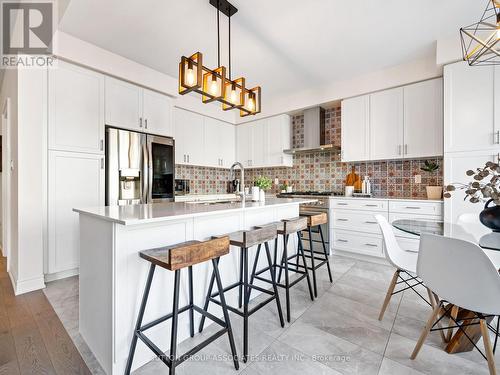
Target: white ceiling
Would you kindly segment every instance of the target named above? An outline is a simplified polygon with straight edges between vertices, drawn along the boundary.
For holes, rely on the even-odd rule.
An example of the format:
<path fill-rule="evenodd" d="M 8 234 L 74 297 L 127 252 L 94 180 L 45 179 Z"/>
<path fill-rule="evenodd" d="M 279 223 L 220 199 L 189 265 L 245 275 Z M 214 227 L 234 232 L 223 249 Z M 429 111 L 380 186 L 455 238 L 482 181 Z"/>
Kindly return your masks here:
<path fill-rule="evenodd" d="M 434 43 L 438 39 L 458 34 L 459 27 L 477 21 L 486 3 L 481 0 L 326 0 L 232 0 L 239 10 L 232 19 L 233 78 L 244 74 L 248 86 L 260 84 L 268 96 L 305 90 L 401 64 L 414 60 L 432 57 L 435 51 Z M 167 74 L 177 77 L 179 57 L 201 51 L 207 66 L 216 68 L 216 10 L 205 0 L 71 0 L 60 24 L 62 31 Z M 223 63 L 227 52 L 227 18 L 221 15 Z"/>

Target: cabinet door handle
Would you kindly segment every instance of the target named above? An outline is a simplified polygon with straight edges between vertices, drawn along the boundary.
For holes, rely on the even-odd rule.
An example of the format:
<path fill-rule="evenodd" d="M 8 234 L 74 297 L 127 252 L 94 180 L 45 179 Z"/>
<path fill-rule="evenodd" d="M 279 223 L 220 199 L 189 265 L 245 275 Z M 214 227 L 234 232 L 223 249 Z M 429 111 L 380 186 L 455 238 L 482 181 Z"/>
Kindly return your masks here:
<path fill-rule="evenodd" d="M 339 242 L 347 243 L 348 241 L 349 240 L 341 239 L 336 240 Z"/>
<path fill-rule="evenodd" d="M 402 145 L 398 145 L 398 155 L 401 155 L 402 153 Z"/>
<path fill-rule="evenodd" d="M 379 224 L 377 222 L 371 221 L 365 221 L 366 224 Z"/>
<path fill-rule="evenodd" d="M 378 205 L 374 204 L 365 204 L 366 207 L 378 207 Z"/>
<path fill-rule="evenodd" d="M 187 158 L 187 162 L 190 163 L 190 156 L 188 153 Z"/>
<path fill-rule="evenodd" d="M 186 161 L 186 155 L 185 154 L 183 155 L 184 161 L 185 163 Z"/>
<path fill-rule="evenodd" d="M 406 144 L 405 143 L 404 150 L 405 155 L 409 154 L 408 153 L 408 145 Z"/>
<path fill-rule="evenodd" d="M 147 130 L 148 126 L 148 122 L 147 118 L 143 121 L 145 121 L 145 127 Z"/>
<path fill-rule="evenodd" d="M 224 164 L 224 160 L 225 159 L 221 158 L 221 166 L 225 165 Z"/>
<path fill-rule="evenodd" d="M 349 220 L 347 219 L 346 219 L 341 218 L 337 219 L 337 221 L 347 222 Z"/>
<path fill-rule="evenodd" d="M 104 169 L 104 158 L 101 158 L 101 163 L 100 161 L 101 169 Z"/>
<path fill-rule="evenodd" d="M 378 247 L 378 245 L 370 243 L 365 243 L 366 246 L 373 247 Z"/>
<path fill-rule="evenodd" d="M 413 209 L 417 210 L 421 209 L 421 207 L 409 206 L 405 207 L 407 209 Z"/>
<path fill-rule="evenodd" d="M 500 144 L 500 130 L 497 130 L 495 133 L 496 139 L 495 143 L 498 144 Z"/>
<path fill-rule="evenodd" d="M 348 203 L 337 203 L 337 205 L 344 206 L 348 206 Z"/>
<path fill-rule="evenodd" d="M 140 117 L 139 125 L 142 129 L 143 120 L 142 117 Z"/>
<path fill-rule="evenodd" d="M 103 151 L 104 149 L 104 142 L 101 138 L 100 143 L 100 151 Z"/>

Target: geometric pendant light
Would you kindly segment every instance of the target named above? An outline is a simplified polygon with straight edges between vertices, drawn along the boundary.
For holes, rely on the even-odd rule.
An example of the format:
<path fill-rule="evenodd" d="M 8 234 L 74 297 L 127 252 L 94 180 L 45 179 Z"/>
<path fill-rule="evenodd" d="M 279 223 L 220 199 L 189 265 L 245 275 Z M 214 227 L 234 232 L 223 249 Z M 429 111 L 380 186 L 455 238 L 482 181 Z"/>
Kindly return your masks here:
<path fill-rule="evenodd" d="M 190 92 L 195 92 L 201 94 L 203 103 L 207 103 L 215 101 L 222 103 L 222 109 L 227 110 L 238 109 L 241 117 L 253 115 L 261 112 L 261 90 L 260 86 L 255 87 L 250 89 L 245 86 L 245 78 L 241 77 L 233 80 L 231 76 L 231 16 L 235 14 L 238 10 L 233 5 L 226 0 L 209 0 L 210 4 L 217 8 L 217 29 L 218 51 L 218 67 L 212 70 L 204 66 L 202 53 L 197 52 L 188 57 L 182 56 L 179 65 L 179 94 L 184 95 Z M 228 17 L 229 31 L 229 67 L 228 71 L 220 63 L 220 38 L 219 17 L 220 11 Z"/>
<path fill-rule="evenodd" d="M 487 5 L 479 22 L 473 24 L 460 29 L 463 57 L 471 66 L 480 65 L 500 65 L 500 0 L 487 0 Z"/>

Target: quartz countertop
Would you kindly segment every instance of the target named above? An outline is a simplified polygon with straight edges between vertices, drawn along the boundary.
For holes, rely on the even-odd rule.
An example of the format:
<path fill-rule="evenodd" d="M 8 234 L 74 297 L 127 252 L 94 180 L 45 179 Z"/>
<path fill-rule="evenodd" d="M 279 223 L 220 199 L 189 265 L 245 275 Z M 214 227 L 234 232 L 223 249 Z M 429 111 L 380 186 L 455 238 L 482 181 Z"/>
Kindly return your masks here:
<path fill-rule="evenodd" d="M 201 202 L 173 202 L 118 206 L 106 206 L 87 208 L 74 208 L 73 210 L 77 213 L 94 217 L 107 221 L 125 225 L 132 225 L 143 224 L 208 215 L 241 210 L 249 210 L 270 207 L 282 206 L 315 202 L 317 199 L 283 198 L 266 198 L 266 202 L 255 202 L 249 201 L 243 202 L 237 201 L 229 203 L 222 203 L 208 204 Z"/>

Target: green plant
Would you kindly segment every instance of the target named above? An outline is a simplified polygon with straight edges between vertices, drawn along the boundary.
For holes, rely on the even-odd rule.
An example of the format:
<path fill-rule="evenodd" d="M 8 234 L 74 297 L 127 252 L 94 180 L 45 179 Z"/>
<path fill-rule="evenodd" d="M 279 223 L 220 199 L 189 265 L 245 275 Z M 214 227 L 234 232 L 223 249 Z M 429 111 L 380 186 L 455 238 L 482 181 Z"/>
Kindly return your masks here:
<path fill-rule="evenodd" d="M 256 186 L 265 191 L 270 189 L 272 186 L 272 181 L 270 178 L 263 176 L 259 176 L 255 181 L 255 186 Z"/>
<path fill-rule="evenodd" d="M 432 173 L 438 170 L 439 168 L 439 164 L 436 164 L 438 163 L 432 161 L 426 160 L 423 167 L 419 168 L 423 171 L 427 171 L 426 172 Z"/>

